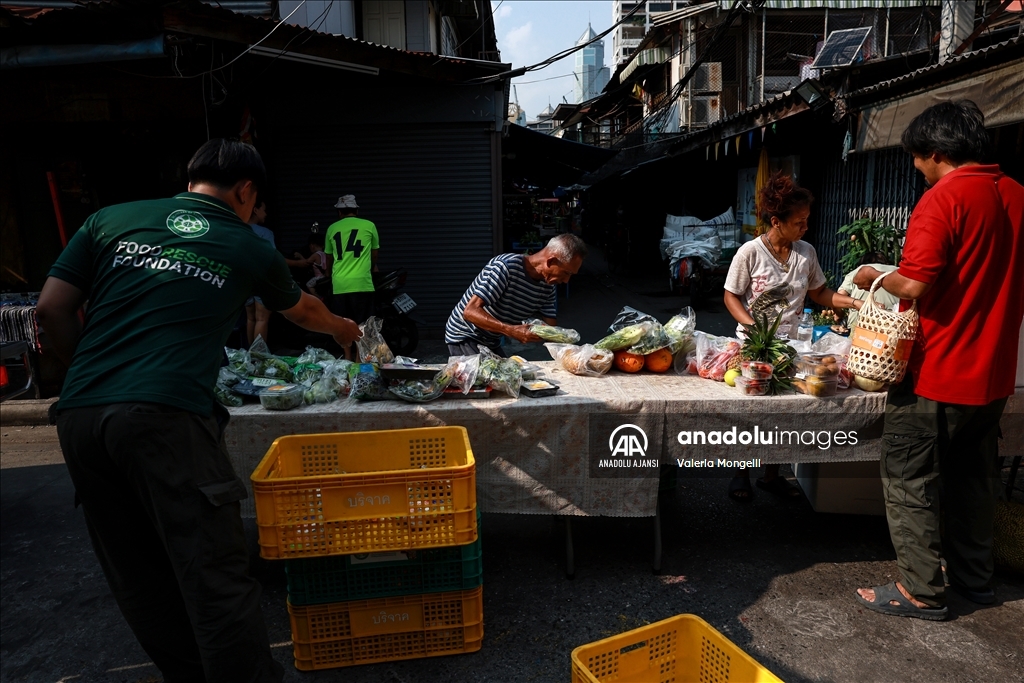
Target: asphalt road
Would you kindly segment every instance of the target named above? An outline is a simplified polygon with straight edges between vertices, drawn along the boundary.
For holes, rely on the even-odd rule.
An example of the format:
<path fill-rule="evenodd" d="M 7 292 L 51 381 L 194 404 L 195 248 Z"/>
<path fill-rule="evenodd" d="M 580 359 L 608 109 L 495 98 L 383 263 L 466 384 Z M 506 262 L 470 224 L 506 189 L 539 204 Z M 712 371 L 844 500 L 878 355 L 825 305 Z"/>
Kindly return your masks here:
<path fill-rule="evenodd" d="M 286 666 L 286 681 L 344 681 L 352 683 L 559 682 L 570 681 L 570 653 L 577 646 L 681 613 L 698 614 L 781 678 L 791 682 L 1007 682 L 1024 680 L 1021 644 L 1024 640 L 1024 579 L 1000 575 L 996 583 L 999 604 L 984 609 L 953 596 L 950 601 L 953 618 L 943 624 L 887 617 L 860 609 L 852 596 L 855 587 L 884 583 L 894 578 L 894 555 L 883 518 L 816 514 L 806 501 L 786 502 L 762 493 L 748 506 L 727 500 L 724 479 L 682 479 L 664 502 L 664 566 L 659 577 L 650 572 L 654 528 L 650 519 L 576 519 L 573 524 L 577 571 L 575 581 L 564 578 L 564 522 L 548 517 L 484 515 L 482 524 L 486 635 L 479 653 L 303 674 L 293 669 L 282 565 L 254 558 L 253 570 L 265 586 L 263 604 L 276 657 Z M 80 510 L 73 508 L 73 491 L 51 427 L 3 427 L 0 443 L 0 680 L 25 683 L 155 681 L 161 680 L 118 612 L 91 549 Z"/>

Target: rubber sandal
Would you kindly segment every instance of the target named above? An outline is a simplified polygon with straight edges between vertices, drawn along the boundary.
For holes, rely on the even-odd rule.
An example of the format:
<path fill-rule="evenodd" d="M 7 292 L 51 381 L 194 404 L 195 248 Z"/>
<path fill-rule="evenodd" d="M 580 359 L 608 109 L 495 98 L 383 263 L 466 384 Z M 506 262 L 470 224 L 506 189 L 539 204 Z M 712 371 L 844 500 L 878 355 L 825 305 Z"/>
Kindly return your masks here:
<path fill-rule="evenodd" d="M 728 488 L 728 494 L 731 499 L 737 502 L 748 503 L 752 501 L 753 497 L 753 493 L 748 476 L 743 475 L 739 476 L 735 476 L 731 481 Z M 743 491 L 747 495 L 738 495 Z"/>
<path fill-rule="evenodd" d="M 798 487 L 791 485 L 783 476 L 776 476 L 773 480 L 767 481 L 762 478 L 757 478 L 756 483 L 757 487 L 782 498 L 792 500 L 802 497 L 802 492 Z"/>
<path fill-rule="evenodd" d="M 883 586 L 874 586 L 875 602 L 868 601 L 857 592 L 854 592 L 859 602 L 868 609 L 887 615 L 908 617 L 934 621 L 944 621 L 948 615 L 948 607 L 934 608 L 920 608 L 911 603 L 900 591 L 895 582 L 892 582 Z M 890 603 L 896 601 L 896 606 Z"/>

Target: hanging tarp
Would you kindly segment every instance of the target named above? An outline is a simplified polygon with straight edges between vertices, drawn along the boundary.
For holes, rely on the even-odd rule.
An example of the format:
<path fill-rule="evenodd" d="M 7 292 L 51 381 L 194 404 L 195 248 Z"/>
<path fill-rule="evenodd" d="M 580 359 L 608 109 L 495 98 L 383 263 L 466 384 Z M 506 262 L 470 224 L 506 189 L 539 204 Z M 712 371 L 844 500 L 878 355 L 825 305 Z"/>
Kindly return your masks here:
<path fill-rule="evenodd" d="M 932 105 L 952 100 L 967 99 L 974 101 L 984 113 L 986 127 L 992 128 L 1024 121 L 1024 59 L 1020 59 L 980 74 L 976 74 L 917 93 L 865 108 L 861 111 L 856 150 L 860 152 L 899 146 L 900 137 L 912 119 Z"/>

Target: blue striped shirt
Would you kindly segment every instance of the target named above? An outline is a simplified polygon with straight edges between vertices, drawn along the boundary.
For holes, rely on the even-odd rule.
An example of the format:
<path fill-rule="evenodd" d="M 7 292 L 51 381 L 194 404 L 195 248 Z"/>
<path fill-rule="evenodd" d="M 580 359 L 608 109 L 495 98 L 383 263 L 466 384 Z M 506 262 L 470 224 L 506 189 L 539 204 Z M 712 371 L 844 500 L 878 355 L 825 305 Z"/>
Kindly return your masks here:
<path fill-rule="evenodd" d="M 527 275 L 524 264 L 524 256 L 520 254 L 502 254 L 491 259 L 464 294 L 447 321 L 445 337 L 446 343 L 455 344 L 472 341 L 488 346 L 497 346 L 501 335 L 484 330 L 466 321 L 462 316 L 472 296 L 478 296 L 484 303 L 483 309 L 492 316 L 503 323 L 517 325 L 530 318 L 556 318 L 556 288 L 542 281 L 534 280 Z"/>

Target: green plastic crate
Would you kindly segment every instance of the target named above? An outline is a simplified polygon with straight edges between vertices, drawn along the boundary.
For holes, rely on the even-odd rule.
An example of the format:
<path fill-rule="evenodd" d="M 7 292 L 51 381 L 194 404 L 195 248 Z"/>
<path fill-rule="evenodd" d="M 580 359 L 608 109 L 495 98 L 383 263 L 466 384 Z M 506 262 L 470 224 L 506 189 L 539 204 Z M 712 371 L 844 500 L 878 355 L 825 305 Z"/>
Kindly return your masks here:
<path fill-rule="evenodd" d="M 482 585 L 482 563 L 481 540 L 478 535 L 477 541 L 468 545 L 410 551 L 286 560 L 288 598 L 293 605 L 310 605 L 429 593 L 468 590 Z"/>

